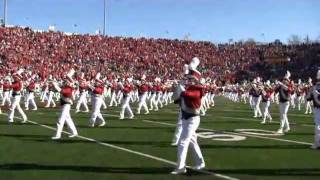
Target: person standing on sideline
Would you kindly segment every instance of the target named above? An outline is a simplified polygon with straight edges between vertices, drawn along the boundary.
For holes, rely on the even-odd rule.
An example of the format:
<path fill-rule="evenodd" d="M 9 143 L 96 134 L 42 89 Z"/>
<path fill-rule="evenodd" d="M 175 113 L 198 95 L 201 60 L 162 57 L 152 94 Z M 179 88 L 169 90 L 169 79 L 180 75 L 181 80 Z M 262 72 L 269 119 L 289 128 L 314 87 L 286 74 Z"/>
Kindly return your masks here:
<path fill-rule="evenodd" d="M 285 132 L 286 132 L 290 131 L 290 127 L 289 122 L 287 115 L 288 110 L 290 105 L 289 101 L 290 99 L 290 95 L 293 90 L 293 87 L 291 86 L 290 79 L 289 79 L 291 75 L 289 71 L 288 70 L 283 80 L 283 82 L 278 81 L 278 86 L 275 90 L 279 92 L 279 102 L 280 120 L 280 127 L 277 132 L 277 133 L 282 134 Z"/>
<path fill-rule="evenodd" d="M 10 108 L 10 112 L 8 118 L 8 122 L 10 123 L 14 122 L 14 115 L 16 108 L 22 117 L 22 123 L 26 123 L 27 121 L 27 117 L 20 105 L 21 95 L 23 88 L 22 76 L 20 75 L 22 74 L 24 70 L 20 69 L 15 73 L 13 75 L 13 82 L 10 86 L 11 89 L 12 87 L 12 103 Z"/>
<path fill-rule="evenodd" d="M 74 69 L 71 69 L 66 76 L 63 83 L 63 86 L 60 88 L 56 82 L 52 82 L 53 86 L 58 93 L 59 91 L 61 95 L 60 100 L 61 106 L 61 113 L 59 118 L 57 122 L 57 128 L 56 135 L 52 137 L 53 140 L 60 139 L 65 122 L 71 131 L 71 135 L 68 136 L 71 138 L 77 136 L 78 134 L 77 130 L 73 121 L 70 114 L 71 105 L 73 104 L 73 100 L 74 84 L 72 77 L 74 73 Z"/>
<path fill-rule="evenodd" d="M 193 168 L 199 170 L 205 168 L 205 163 L 199 146 L 197 142 L 197 136 L 196 131 L 200 123 L 200 114 L 201 100 L 204 94 L 203 90 L 203 86 L 199 83 L 201 76 L 200 72 L 196 69 L 200 62 L 198 58 L 194 57 L 189 65 L 189 72 L 188 79 L 185 85 L 183 84 L 178 85 L 174 94 L 174 100 L 180 102 L 181 112 L 182 131 L 179 140 L 178 144 L 177 157 L 177 165 L 175 170 L 170 173 L 173 174 L 181 174 L 186 173 L 186 160 L 189 147 L 192 151 L 196 166 Z"/>
<path fill-rule="evenodd" d="M 318 69 L 317 75 L 316 77 L 317 81 L 316 83 L 311 89 L 307 95 L 307 97 L 306 97 L 308 101 L 313 101 L 314 111 L 314 120 L 315 124 L 314 135 L 314 144 L 310 147 L 313 149 L 320 149 L 320 69 Z"/>

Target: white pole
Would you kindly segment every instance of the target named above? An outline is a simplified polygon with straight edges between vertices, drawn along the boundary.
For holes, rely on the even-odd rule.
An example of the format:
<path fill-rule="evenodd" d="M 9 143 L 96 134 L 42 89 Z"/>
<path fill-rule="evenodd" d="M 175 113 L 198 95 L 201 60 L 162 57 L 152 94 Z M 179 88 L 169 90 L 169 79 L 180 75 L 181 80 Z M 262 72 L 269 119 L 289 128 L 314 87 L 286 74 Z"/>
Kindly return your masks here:
<path fill-rule="evenodd" d="M 3 14 L 4 17 L 3 18 L 4 26 L 6 26 L 7 20 L 7 0 L 4 0 L 4 13 L 3 11 L 4 15 Z"/>
<path fill-rule="evenodd" d="M 106 0 L 104 0 L 104 7 L 103 5 L 104 9 L 104 19 L 103 22 L 104 20 L 103 25 L 103 34 L 105 37 L 106 33 Z"/>

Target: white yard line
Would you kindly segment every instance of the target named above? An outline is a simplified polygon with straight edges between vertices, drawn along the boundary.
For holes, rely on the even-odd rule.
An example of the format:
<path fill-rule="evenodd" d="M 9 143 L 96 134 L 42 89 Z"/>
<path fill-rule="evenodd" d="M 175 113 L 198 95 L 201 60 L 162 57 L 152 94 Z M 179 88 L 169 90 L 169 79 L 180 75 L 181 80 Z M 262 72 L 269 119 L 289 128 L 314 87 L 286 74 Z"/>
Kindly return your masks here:
<path fill-rule="evenodd" d="M 251 110 L 239 110 L 235 109 L 225 110 L 226 109 L 222 110 L 218 109 L 219 110 L 213 110 L 219 112 L 219 111 L 222 112 L 242 112 L 253 113 L 253 110 L 249 111 Z M 301 112 L 301 114 L 293 113 L 289 111 L 288 114 L 288 116 L 292 116 L 305 117 L 311 117 L 313 116 L 309 114 L 305 114 Z"/>
<path fill-rule="evenodd" d="M 242 120 L 247 121 L 257 121 L 261 122 L 262 120 L 250 118 L 242 118 L 238 117 L 224 116 L 213 116 L 219 118 L 234 119 Z M 314 125 L 308 124 L 293 123 L 289 123 L 293 125 L 298 125 L 308 127 L 314 127 Z M 281 122 L 279 121 L 272 120 L 271 124 L 278 124 Z M 271 123 L 266 123 L 269 124 Z"/>
<path fill-rule="evenodd" d="M 177 165 L 176 162 L 175 162 L 165 159 L 155 156 L 148 154 L 143 153 L 138 151 L 136 151 L 118 146 L 103 142 L 90 138 L 84 136 L 78 135 L 77 138 L 85 140 L 96 143 L 100 145 L 115 149 L 138 155 L 144 157 L 155 160 L 175 166 Z M 211 175 L 222 179 L 233 180 L 239 180 L 236 178 L 225 175 L 217 173 L 215 173 L 205 170 L 193 170 L 201 173 Z M 46 128 L 51 130 L 56 131 L 56 128 L 50 126 L 44 125 L 34 121 L 28 120 L 26 121 L 29 122 L 29 123 L 41 126 L 41 127 Z M 62 132 L 66 134 L 71 134 L 71 133 L 64 131 Z M 21 119 L 23 118 L 17 117 L 15 118 L 17 119 Z M 8 115 L 4 113 L 1 115 L 3 115 L 7 116 Z M 191 169 L 190 165 L 189 167 L 188 165 L 187 168 Z"/>
<path fill-rule="evenodd" d="M 300 141 L 291 140 L 276 138 L 271 137 L 267 137 L 255 135 L 250 135 L 243 133 L 239 133 L 223 131 L 218 131 L 221 132 L 222 132 L 226 134 L 240 135 L 244 136 L 257 138 L 264 139 L 273 140 L 277 141 L 293 143 L 298 144 L 308 145 L 312 145 L 312 143 Z M 148 123 L 160 124 L 164 125 L 171 126 L 175 127 L 177 125 L 175 124 L 168 123 L 155 121 L 145 120 L 141 120 Z M 217 130 L 210 129 L 204 128 L 197 128 L 200 130 L 210 131 L 217 132 Z"/>

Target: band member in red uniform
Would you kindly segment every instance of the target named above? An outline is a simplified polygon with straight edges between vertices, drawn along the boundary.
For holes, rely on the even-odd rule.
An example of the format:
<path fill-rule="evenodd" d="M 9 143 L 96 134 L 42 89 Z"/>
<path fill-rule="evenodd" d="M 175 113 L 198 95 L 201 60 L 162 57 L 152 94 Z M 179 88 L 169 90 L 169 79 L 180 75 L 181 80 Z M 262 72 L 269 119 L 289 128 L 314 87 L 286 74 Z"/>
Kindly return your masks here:
<path fill-rule="evenodd" d="M 178 146 L 177 157 L 177 166 L 175 170 L 170 173 L 173 174 L 181 174 L 186 172 L 186 160 L 187 154 L 189 147 L 192 151 L 193 155 L 196 165 L 194 168 L 198 170 L 205 167 L 205 163 L 199 146 L 197 142 L 197 136 L 196 131 L 200 123 L 200 114 L 201 100 L 204 94 L 202 85 L 199 83 L 201 76 L 200 72 L 197 71 L 196 68 L 199 64 L 199 59 L 195 57 L 192 60 L 189 66 L 190 66 L 188 80 L 185 85 L 182 84 L 178 85 L 174 98 L 176 102 L 179 101 L 181 109 L 182 129 L 181 135 L 179 139 Z"/>
<path fill-rule="evenodd" d="M 275 90 L 279 92 L 279 102 L 280 120 L 280 127 L 278 131 L 276 131 L 280 134 L 284 134 L 282 133 L 290 131 L 290 127 L 289 122 L 287 115 L 288 110 L 290 105 L 289 101 L 290 99 L 290 95 L 293 90 L 293 88 L 290 83 L 290 81 L 289 79 L 291 75 L 289 71 L 288 70 L 283 80 L 283 82 L 280 82 L 279 81 L 278 86 Z"/>
<path fill-rule="evenodd" d="M 79 81 L 80 84 L 79 85 L 80 96 L 77 103 L 76 108 L 76 113 L 80 111 L 80 108 L 82 104 L 85 109 L 84 113 L 85 112 L 89 112 L 89 109 L 87 103 L 88 87 L 88 83 L 87 83 L 85 78 L 84 77 L 84 73 L 81 74 L 81 79 Z"/>
<path fill-rule="evenodd" d="M 302 100 L 303 94 L 303 87 L 301 83 L 301 78 L 300 80 L 299 78 L 298 83 L 296 87 L 295 92 L 297 97 L 296 99 L 296 103 L 298 107 L 299 112 L 301 109 Z"/>
<path fill-rule="evenodd" d="M 114 80 L 111 84 L 111 97 L 109 106 L 112 107 L 114 104 L 114 106 L 118 106 L 117 99 L 118 84 L 117 80 Z"/>
<path fill-rule="evenodd" d="M 37 106 L 35 101 L 34 98 L 35 98 L 34 93 L 36 86 L 35 82 L 33 81 L 35 80 L 31 80 L 27 86 L 27 98 L 25 102 L 25 109 L 28 110 L 29 110 L 29 104 L 31 103 L 33 107 L 32 111 L 33 110 L 37 110 Z"/>
<path fill-rule="evenodd" d="M 98 126 L 105 126 L 106 123 L 100 111 L 103 102 L 103 98 L 104 86 L 103 81 L 98 78 L 100 78 L 100 74 L 99 72 L 96 76 L 94 86 L 89 87 L 92 91 L 93 100 L 92 103 L 93 108 L 92 106 L 93 111 L 89 121 L 89 125 L 90 127 L 94 127 L 96 123 L 97 117 L 100 122 Z"/>
<path fill-rule="evenodd" d="M 317 75 L 317 81 L 316 83 L 311 89 L 307 95 L 307 97 L 306 97 L 308 101 L 313 101 L 314 111 L 314 119 L 315 125 L 314 134 L 315 132 L 314 139 L 314 144 L 310 147 L 313 149 L 320 149 L 320 70 L 318 70 Z"/>
<path fill-rule="evenodd" d="M 261 123 L 263 124 L 267 123 L 266 122 L 267 117 L 271 123 L 272 119 L 272 118 L 270 114 L 269 109 L 271 102 L 270 102 L 272 94 L 273 94 L 273 89 L 271 85 L 270 86 L 270 81 L 267 81 L 265 84 L 265 86 L 262 91 L 262 98 L 263 114 L 263 119 Z"/>
<path fill-rule="evenodd" d="M 123 95 L 122 102 L 122 104 L 120 114 L 120 118 L 118 119 L 124 119 L 124 113 L 127 112 L 129 116 L 129 119 L 133 119 L 134 115 L 131 109 L 130 104 L 130 103 L 133 87 L 130 83 L 132 82 L 132 78 L 127 78 L 123 87 L 121 87 Z"/>
<path fill-rule="evenodd" d="M 305 104 L 305 109 L 306 109 L 304 114 L 312 114 L 312 110 L 311 103 L 313 101 L 306 99 Z M 305 85 L 305 90 L 304 88 L 305 94 L 309 94 L 311 90 L 313 85 L 312 83 L 312 79 L 310 78 L 309 77 L 308 84 Z"/>
<path fill-rule="evenodd" d="M 10 89 L 11 83 L 10 78 L 8 75 L 5 79 L 5 82 L 3 84 L 3 97 L 1 106 L 4 106 L 6 103 L 7 102 L 10 107 L 11 105 L 11 97 L 10 99 L 11 93 L 11 87 Z"/>
<path fill-rule="evenodd" d="M 52 103 L 52 107 L 56 107 L 56 104 L 54 100 L 55 89 L 53 83 L 52 84 L 53 79 L 51 78 L 49 78 L 48 83 L 48 90 L 49 90 L 48 94 L 47 105 L 46 103 L 45 108 L 49 108 L 51 105 Z"/>
<path fill-rule="evenodd" d="M 141 109 L 143 106 L 145 113 L 145 114 L 149 114 L 149 112 L 146 100 L 147 98 L 149 87 L 145 82 L 145 76 L 146 75 L 142 76 L 141 80 L 141 84 L 139 85 L 138 85 L 139 101 L 137 110 L 137 114 L 140 114 Z"/>
<path fill-rule="evenodd" d="M 77 130 L 73 121 L 70 114 L 71 105 L 73 104 L 73 100 L 74 84 L 72 77 L 74 73 L 74 72 L 73 68 L 65 77 L 63 86 L 60 88 L 56 82 L 53 82 L 53 85 L 56 91 L 60 92 L 61 96 L 60 103 L 61 101 L 61 113 L 59 118 L 57 122 L 57 128 L 56 135 L 51 138 L 54 139 L 60 139 L 65 122 L 71 131 L 71 135 L 68 136 L 71 138 L 77 136 L 78 134 Z"/>
<path fill-rule="evenodd" d="M 261 86 L 260 82 L 260 78 L 258 76 L 256 79 L 256 83 L 254 83 L 253 82 L 251 91 L 252 95 L 252 100 L 253 104 L 254 116 L 253 116 L 254 118 L 261 117 L 262 117 L 262 114 L 260 109 L 261 95 L 261 90 L 260 86 Z"/>
<path fill-rule="evenodd" d="M 22 118 L 22 123 L 26 123 L 27 121 L 27 117 L 20 105 L 21 96 L 21 92 L 23 88 L 23 83 L 21 79 L 22 79 L 21 72 L 22 74 L 23 70 L 18 70 L 17 72 L 13 74 L 13 82 L 10 86 L 11 89 L 12 87 L 12 95 L 13 99 L 12 104 L 10 108 L 10 112 L 8 118 L 9 123 L 12 123 L 14 118 L 14 113 L 16 109 L 17 109 Z"/>

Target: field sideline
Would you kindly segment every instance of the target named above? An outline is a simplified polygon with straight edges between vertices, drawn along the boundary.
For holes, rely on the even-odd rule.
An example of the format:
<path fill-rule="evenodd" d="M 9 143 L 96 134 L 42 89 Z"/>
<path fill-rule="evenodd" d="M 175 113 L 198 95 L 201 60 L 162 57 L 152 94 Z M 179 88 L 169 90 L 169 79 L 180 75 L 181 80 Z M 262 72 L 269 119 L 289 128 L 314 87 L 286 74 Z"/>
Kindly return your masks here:
<path fill-rule="evenodd" d="M 216 107 L 210 109 L 202 119 L 199 131 L 199 142 L 206 161 L 207 168 L 200 172 L 189 170 L 187 175 L 174 176 L 169 174 L 174 167 L 176 159 L 176 147 L 170 146 L 177 117 L 177 108 L 174 104 L 147 115 L 136 115 L 134 120 L 118 120 L 119 108 L 109 108 L 103 112 L 107 122 L 107 126 L 100 128 L 91 128 L 87 126 L 90 114 L 86 113 L 71 114 L 77 126 L 80 136 L 72 139 L 66 137 L 58 141 L 54 141 L 50 139 L 56 127 L 55 123 L 59 115 L 59 109 L 45 109 L 41 108 L 37 111 L 27 111 L 29 122 L 21 125 L 18 121 L 8 126 L 6 114 L 1 115 L 0 128 L 0 179 L 153 179 L 272 179 L 320 179 L 320 163 L 318 159 L 320 151 L 309 149 L 313 141 L 313 116 L 290 109 L 289 116 L 292 131 L 282 137 L 273 133 L 279 128 L 279 118 L 277 106 L 272 104 L 271 113 L 274 122 L 262 126 L 258 119 L 252 118 L 252 113 L 248 105 L 233 103 L 219 96 L 216 101 Z M 262 130 L 265 135 L 257 134 L 257 129 Z M 191 156 L 189 156 L 189 165 L 192 165 Z M 216 140 L 220 138 L 226 141 Z"/>

